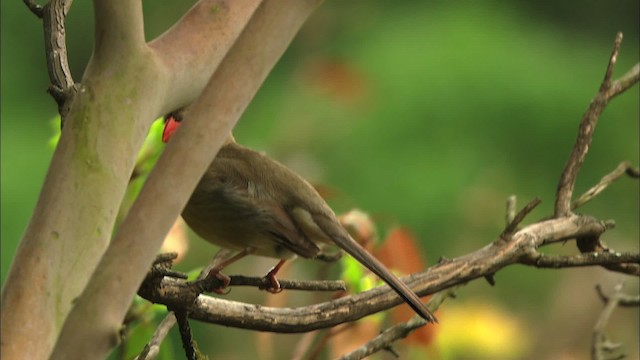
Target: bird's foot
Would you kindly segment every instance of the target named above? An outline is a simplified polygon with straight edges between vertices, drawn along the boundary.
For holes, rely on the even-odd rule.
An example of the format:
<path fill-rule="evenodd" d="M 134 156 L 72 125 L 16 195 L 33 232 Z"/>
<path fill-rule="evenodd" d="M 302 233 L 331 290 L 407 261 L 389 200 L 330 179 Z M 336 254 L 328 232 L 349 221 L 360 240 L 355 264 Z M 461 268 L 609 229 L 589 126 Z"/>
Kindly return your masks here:
<path fill-rule="evenodd" d="M 276 275 L 287 260 L 282 259 L 264 276 L 269 281 L 270 285 L 269 287 L 265 288 L 265 290 L 273 294 L 279 293 L 283 290 L 280 283 L 276 277 Z"/>
<path fill-rule="evenodd" d="M 230 283 L 231 279 L 229 276 L 220 272 L 220 269 L 214 268 L 207 274 L 207 279 L 215 279 L 222 282 L 222 286 L 211 287 L 206 289 L 207 292 L 213 292 L 221 295 L 225 295 L 229 293 L 231 289 L 227 289 Z"/>
<path fill-rule="evenodd" d="M 282 292 L 282 288 L 277 278 L 276 277 L 276 273 L 272 270 L 268 272 L 265 276 L 266 279 L 270 282 L 270 286 L 264 289 L 272 294 L 276 294 Z"/>

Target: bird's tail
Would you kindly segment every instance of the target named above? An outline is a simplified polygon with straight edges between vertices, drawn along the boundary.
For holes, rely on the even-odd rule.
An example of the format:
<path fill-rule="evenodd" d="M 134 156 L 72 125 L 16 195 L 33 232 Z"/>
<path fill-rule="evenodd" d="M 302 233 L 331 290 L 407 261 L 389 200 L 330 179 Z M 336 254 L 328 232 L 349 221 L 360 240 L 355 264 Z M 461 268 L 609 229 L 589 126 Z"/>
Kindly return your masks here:
<path fill-rule="evenodd" d="M 336 222 L 333 222 L 321 216 L 313 219 L 318 226 L 330 236 L 336 244 L 375 274 L 388 284 L 393 290 L 397 292 L 416 313 L 429 322 L 438 323 L 437 319 L 421 300 L 416 293 L 390 271 L 382 263 L 369 253 L 351 237 L 348 234 L 342 227 L 340 230 L 334 228 L 338 226 Z M 334 227 L 333 230 L 328 228 Z"/>

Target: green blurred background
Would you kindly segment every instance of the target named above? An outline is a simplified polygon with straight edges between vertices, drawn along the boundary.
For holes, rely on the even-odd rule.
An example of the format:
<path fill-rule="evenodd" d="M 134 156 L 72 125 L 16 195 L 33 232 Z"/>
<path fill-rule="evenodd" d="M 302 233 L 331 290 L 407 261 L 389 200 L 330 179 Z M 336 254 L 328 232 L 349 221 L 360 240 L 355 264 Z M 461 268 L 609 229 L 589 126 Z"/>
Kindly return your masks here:
<path fill-rule="evenodd" d="M 575 139 L 579 120 L 601 81 L 616 31 L 623 31 L 625 36 L 615 76 L 619 76 L 638 61 L 638 1 L 626 0 L 612 2 L 580 1 L 523 1 L 503 2 L 488 1 L 436 2 L 408 1 L 394 5 L 381 1 L 328 1 L 313 15 L 274 70 L 237 127 L 236 138 L 248 146 L 265 151 L 334 193 L 329 199 L 338 213 L 357 206 L 374 216 L 383 235 L 392 225 L 406 226 L 418 236 L 425 261 L 434 264 L 440 256 L 456 257 L 492 242 L 504 225 L 504 201 L 511 193 L 518 196 L 520 207 L 536 195 L 544 200 L 528 221 L 551 215 L 556 183 Z M 512 322 L 516 335 L 526 343 L 514 353 L 486 355 L 466 343 L 440 344 L 440 358 L 514 358 L 587 359 L 592 328 L 601 307 L 593 288 L 598 282 L 608 290 L 625 277 L 598 269 L 543 270 L 514 266 L 497 273 L 494 289 L 479 280 L 460 290 L 458 299 L 443 306 L 441 318 L 445 323 L 448 309 L 474 317 L 474 305 L 488 304 L 493 312 Z M 53 150 L 46 144 L 53 133 L 50 121 L 58 109 L 46 93 L 47 81 L 41 24 L 20 1 L 2 1 L 2 228 L 2 282 L 36 201 Z M 591 149 L 577 182 L 577 193 L 583 192 L 624 159 L 638 165 L 638 86 L 610 104 L 597 128 Z M 581 211 L 603 219 L 616 219 L 616 229 L 606 234 L 605 241 L 618 251 L 638 251 L 639 184 L 624 177 Z M 92 51 L 92 15 L 90 2 L 74 2 L 68 21 L 69 60 L 77 82 Z M 244 331 L 197 324 L 195 328 L 205 334 L 200 345 L 206 352 L 230 359 L 244 358 L 236 343 L 254 335 Z M 144 7 L 148 40 L 162 33 L 190 7 L 191 1 L 145 2 Z M 613 341 L 622 341 L 631 358 L 638 358 L 638 310 L 618 309 L 608 329 Z M 180 269 L 187 270 L 203 264 L 214 251 L 210 245 L 196 239 Z M 545 250 L 554 253 L 575 253 L 573 242 Z M 299 337 L 289 335 L 276 337 L 277 344 L 295 344 Z M 638 293 L 638 279 L 627 278 L 626 287 L 629 293 Z M 246 356 L 260 356 L 259 351 L 246 347 Z M 283 347 L 278 356 L 289 357 L 291 348 Z M 180 354 L 178 342 L 166 354 Z M 492 332 L 493 321 L 488 323 L 485 331 Z M 299 260 L 297 267 L 310 266 Z"/>

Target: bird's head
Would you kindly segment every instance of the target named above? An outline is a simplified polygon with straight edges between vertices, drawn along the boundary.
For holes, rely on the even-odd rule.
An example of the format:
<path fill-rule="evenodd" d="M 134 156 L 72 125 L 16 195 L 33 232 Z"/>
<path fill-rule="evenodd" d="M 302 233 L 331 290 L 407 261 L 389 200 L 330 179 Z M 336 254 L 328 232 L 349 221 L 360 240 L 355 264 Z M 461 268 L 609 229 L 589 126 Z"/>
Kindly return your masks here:
<path fill-rule="evenodd" d="M 181 116 L 177 113 L 171 113 L 165 116 L 165 124 L 162 136 L 162 140 L 164 143 L 168 142 L 180 125 L 181 120 L 182 120 Z"/>

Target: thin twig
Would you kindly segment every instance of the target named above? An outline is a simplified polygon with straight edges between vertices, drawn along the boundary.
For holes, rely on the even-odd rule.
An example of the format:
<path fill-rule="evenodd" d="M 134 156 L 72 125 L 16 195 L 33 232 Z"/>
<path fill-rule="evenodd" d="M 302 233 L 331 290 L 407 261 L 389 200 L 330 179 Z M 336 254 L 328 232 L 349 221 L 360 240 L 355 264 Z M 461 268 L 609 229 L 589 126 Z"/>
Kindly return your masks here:
<path fill-rule="evenodd" d="M 605 268 L 611 271 L 612 271 L 625 274 L 637 276 L 640 276 L 640 266 L 639 264 L 629 263 L 625 263 L 615 264 L 616 263 L 613 264 L 601 265 Z"/>
<path fill-rule="evenodd" d="M 612 98 L 624 92 L 630 88 L 637 83 L 640 79 L 640 63 L 637 63 L 626 73 L 618 79 L 613 82 L 610 87 L 607 94 L 608 98 Z"/>
<path fill-rule="evenodd" d="M 145 346 L 142 352 L 133 360 L 152 360 L 156 359 L 159 354 L 160 350 L 160 346 L 170 330 L 176 323 L 176 318 L 173 313 L 174 312 L 169 312 L 157 327 L 151 339 Z"/>
<path fill-rule="evenodd" d="M 184 348 L 186 357 L 187 360 L 197 360 L 196 350 L 196 346 L 194 342 L 191 330 L 188 319 L 188 311 L 184 309 L 176 310 L 175 309 L 174 314 L 179 327 L 183 348 Z"/>
<path fill-rule="evenodd" d="M 611 86 L 611 80 L 619 52 L 621 43 L 623 38 L 622 32 L 618 32 L 614 41 L 614 45 L 603 81 L 599 90 L 601 92 L 606 92 Z"/>
<path fill-rule="evenodd" d="M 43 18 L 43 7 L 32 0 L 23 0 L 23 1 L 30 11 L 39 18 Z"/>
<path fill-rule="evenodd" d="M 278 279 L 280 286 L 283 290 L 317 291 L 327 291 L 331 292 L 347 290 L 346 285 L 343 280 L 294 280 Z M 266 289 L 272 286 L 269 280 L 265 277 L 252 277 L 240 275 L 232 275 L 229 286 L 250 286 L 257 287 L 260 289 Z"/>
<path fill-rule="evenodd" d="M 585 204 L 590 201 L 604 190 L 615 181 L 622 176 L 626 174 L 633 178 L 638 172 L 638 168 L 633 168 L 629 162 L 626 161 L 621 163 L 610 173 L 604 176 L 600 181 L 600 182 L 588 190 L 583 194 L 572 204 L 571 209 L 574 210 Z"/>
<path fill-rule="evenodd" d="M 618 33 L 616 37 L 605 75 L 598 92 L 591 102 L 588 109 L 583 116 L 579 128 L 578 136 L 564 169 L 557 187 L 555 209 L 554 217 L 568 216 L 571 212 L 571 201 L 577 176 L 589 149 L 597 122 L 601 114 L 604 110 L 611 99 L 620 94 L 638 82 L 637 69 L 637 65 L 620 79 L 612 83 L 611 78 L 617 59 L 622 38 L 622 33 Z"/>
<path fill-rule="evenodd" d="M 508 227 L 513 221 L 515 217 L 516 213 L 517 199 L 515 195 L 512 195 L 507 198 L 506 205 L 505 226 L 506 227 Z"/>
<path fill-rule="evenodd" d="M 329 332 L 327 331 L 314 331 L 302 335 L 291 353 L 290 360 L 314 359 L 317 355 L 316 354 L 320 352 L 324 347 L 325 344 L 317 340 L 321 334 Z M 308 357 L 304 357 L 306 353 L 310 353 Z M 316 352 L 319 348 L 320 351 Z"/>
<path fill-rule="evenodd" d="M 78 90 L 79 86 L 74 82 L 70 71 L 67 53 L 66 40 L 65 19 L 72 4 L 73 0 L 52 0 L 42 7 L 33 0 L 22 0 L 32 13 L 42 19 L 45 38 L 45 50 L 46 60 L 49 77 L 51 83 L 47 90 L 57 103 L 59 112 L 61 116 L 61 127 L 63 124 L 70 107 L 71 100 Z"/>
<path fill-rule="evenodd" d="M 640 178 L 640 168 L 629 167 L 626 172 L 629 177 L 636 178 L 636 179 Z"/>
<path fill-rule="evenodd" d="M 386 350 L 395 342 L 406 337 L 416 330 L 428 324 L 426 321 L 418 316 L 415 316 L 407 322 L 398 324 L 391 327 L 372 339 L 362 346 L 351 352 L 340 357 L 341 360 L 357 360 L 362 359 L 382 350 Z M 455 296 L 456 287 L 436 294 L 430 299 L 427 305 L 430 311 L 435 312 L 440 305 L 447 299 Z"/>
<path fill-rule="evenodd" d="M 618 298 L 618 306 L 623 307 L 640 307 L 640 295 L 636 295 L 634 296 L 626 294 L 621 294 Z M 596 291 L 601 300 L 606 304 L 611 300 L 604 292 L 600 285 L 596 285 Z"/>
<path fill-rule="evenodd" d="M 614 289 L 614 293 L 610 296 L 597 321 L 592 334 L 592 341 L 591 356 L 593 360 L 608 360 L 613 358 L 609 355 L 619 348 L 621 344 L 616 344 L 611 342 L 604 332 L 606 326 L 613 312 L 618 305 L 622 294 L 622 284 L 617 284 Z M 623 353 L 614 359 L 621 359 L 625 357 Z"/>
<path fill-rule="evenodd" d="M 208 289 L 219 289 L 224 287 L 241 286 L 251 286 L 260 289 L 267 289 L 270 284 L 265 277 L 251 277 L 240 275 L 230 275 L 228 285 L 223 280 L 211 277 L 206 279 L 189 282 L 171 277 L 165 277 L 154 282 L 145 282 L 141 287 L 138 294 L 149 301 L 174 307 L 187 306 L 190 301 L 194 301 L 202 292 Z M 346 290 L 346 286 L 344 282 L 340 280 L 293 280 L 279 279 L 280 285 L 283 290 L 316 291 L 328 291 L 333 292 Z"/>
<path fill-rule="evenodd" d="M 52 0 L 42 8 L 43 16 L 42 15 L 45 37 L 45 50 L 48 72 L 51 84 L 48 90 L 57 103 L 62 120 L 61 127 L 70 108 L 70 103 L 78 88 L 73 79 L 69 66 L 66 43 L 65 19 L 72 4 L 73 0 Z"/>
<path fill-rule="evenodd" d="M 556 268 L 579 267 L 599 265 L 611 265 L 623 263 L 640 263 L 640 254 L 636 253 L 593 252 L 580 254 L 571 256 L 555 256 L 542 254 L 536 251 L 534 251 L 527 255 L 528 260 L 521 260 L 528 264 L 540 268 Z"/>
<path fill-rule="evenodd" d="M 514 216 L 512 220 L 507 226 L 502 233 L 500 237 L 505 238 L 512 234 L 517 228 L 517 227 L 531 211 L 541 203 L 541 199 L 537 197 L 528 203 Z"/>

